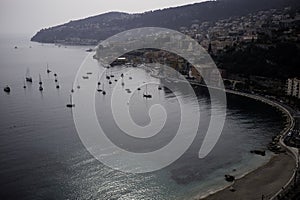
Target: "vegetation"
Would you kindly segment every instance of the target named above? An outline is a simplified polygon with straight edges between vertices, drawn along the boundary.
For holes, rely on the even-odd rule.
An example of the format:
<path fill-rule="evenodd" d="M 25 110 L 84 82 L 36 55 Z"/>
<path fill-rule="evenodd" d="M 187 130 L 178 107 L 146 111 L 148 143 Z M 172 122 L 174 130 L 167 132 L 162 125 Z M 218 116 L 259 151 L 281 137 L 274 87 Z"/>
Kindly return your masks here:
<path fill-rule="evenodd" d="M 291 6 L 295 4 L 299 4 L 297 0 L 219 0 L 217 1 L 213 1 L 198 3 L 190 5 L 147 12 L 140 14 L 130 14 L 115 12 L 108 13 L 95 16 L 80 20 L 74 21 L 61 25 L 41 30 L 36 35 L 32 37 L 32 41 L 47 43 L 54 43 L 61 40 L 71 40 L 75 38 L 84 39 L 89 39 L 99 41 L 120 32 L 133 28 L 154 26 L 157 27 L 163 27 L 177 30 L 181 27 L 190 27 L 192 24 L 207 21 L 214 21 L 227 18 L 234 16 L 241 16 L 261 10 L 275 8 L 280 8 L 286 6 Z"/>

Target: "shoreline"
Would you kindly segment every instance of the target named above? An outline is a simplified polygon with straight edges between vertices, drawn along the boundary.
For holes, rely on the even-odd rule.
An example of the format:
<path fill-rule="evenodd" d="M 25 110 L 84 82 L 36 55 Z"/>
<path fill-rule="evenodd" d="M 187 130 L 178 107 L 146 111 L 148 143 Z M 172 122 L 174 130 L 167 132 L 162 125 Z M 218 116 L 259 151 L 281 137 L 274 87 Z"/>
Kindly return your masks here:
<path fill-rule="evenodd" d="M 287 122 L 290 124 L 277 135 L 281 136 L 280 141 L 280 145 L 288 152 L 284 153 L 276 154 L 272 155 L 271 159 L 265 164 L 257 168 L 250 171 L 237 179 L 231 184 L 212 193 L 206 195 L 200 196 L 196 196 L 191 199 L 215 200 L 220 199 L 242 199 L 273 199 L 279 194 L 290 184 L 294 177 L 297 164 L 296 156 L 297 156 L 296 152 L 290 147 L 287 147 L 283 142 L 282 137 L 287 134 L 290 129 L 294 126 L 294 120 L 289 110 L 284 107 L 278 103 L 257 95 L 250 94 L 238 92 L 236 91 L 226 90 L 226 94 L 227 93 L 243 96 L 257 100 L 275 107 L 288 116 Z M 230 190 L 232 187 L 237 191 L 231 192 Z"/>
<path fill-rule="evenodd" d="M 289 181 L 294 172 L 295 162 L 291 154 L 281 154 L 280 155 L 276 155 L 271 158 L 270 161 L 256 169 L 255 169 L 244 176 L 238 179 L 233 183 L 226 187 L 212 194 L 209 194 L 205 196 L 192 198 L 195 199 L 213 200 L 230 199 L 241 200 L 248 199 L 262 199 L 263 194 L 266 199 L 272 199 L 277 192 L 277 191 L 281 190 L 284 185 Z M 230 187 L 233 187 L 236 191 L 231 193 Z"/>
<path fill-rule="evenodd" d="M 295 175 L 295 170 L 298 164 L 297 161 L 297 151 L 291 147 L 286 146 L 283 141 L 283 137 L 295 126 L 295 122 L 290 110 L 286 107 L 278 102 L 271 100 L 259 95 L 254 94 L 250 94 L 232 90 L 225 89 L 226 94 L 232 94 L 242 96 L 256 100 L 269 105 L 281 111 L 283 115 L 287 116 L 286 122 L 289 124 L 276 135 L 281 137 L 278 143 L 287 152 L 278 154 L 272 153 L 271 158 L 264 164 L 245 173 L 241 176 L 236 178 L 236 179 L 233 183 L 229 183 L 228 185 L 211 192 L 205 195 L 199 193 L 191 198 L 193 200 L 219 200 L 228 199 L 241 200 L 248 199 L 246 200 L 269 199 L 273 199 L 290 185 Z M 196 85 L 206 87 L 208 87 L 197 82 L 189 81 L 191 85 Z M 230 191 L 231 186 L 236 190 L 234 192 Z M 212 88 L 215 89 L 220 90 L 220 88 Z"/>

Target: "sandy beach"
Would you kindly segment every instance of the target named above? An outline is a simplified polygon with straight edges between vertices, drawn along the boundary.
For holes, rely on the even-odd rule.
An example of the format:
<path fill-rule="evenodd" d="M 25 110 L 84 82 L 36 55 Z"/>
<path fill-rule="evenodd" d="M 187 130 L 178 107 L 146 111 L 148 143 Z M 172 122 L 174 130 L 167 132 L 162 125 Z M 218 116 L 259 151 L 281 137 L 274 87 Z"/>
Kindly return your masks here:
<path fill-rule="evenodd" d="M 204 198 L 196 197 L 193 199 L 216 200 L 243 200 L 247 199 L 248 200 L 269 199 L 275 195 L 279 190 L 284 189 L 284 187 L 289 181 L 293 175 L 296 166 L 295 159 L 293 153 L 288 150 L 286 151 L 288 152 L 279 154 L 273 156 L 268 163 L 255 170 L 251 172 L 245 176 L 235 181 L 231 186 L 217 192 Z M 293 118 L 288 110 L 282 106 L 275 102 L 269 100 L 262 97 L 233 91 L 228 92 L 236 94 L 259 100 L 263 102 L 267 103 L 280 109 L 289 116 L 289 124 L 286 128 L 280 135 L 285 135 L 289 129 L 290 129 L 294 126 L 294 122 Z M 229 191 L 233 187 L 236 191 Z M 281 142 L 282 146 L 286 146 Z"/>
<path fill-rule="evenodd" d="M 295 161 L 292 155 L 288 153 L 285 154 L 275 155 L 267 164 L 250 173 L 244 177 L 240 179 L 235 181 L 233 185 L 236 191 L 232 192 L 227 188 L 205 198 L 205 200 L 221 200 L 228 199 L 241 200 L 262 199 L 263 194 L 267 200 L 268 199 L 278 192 L 282 187 L 284 185 L 288 182 L 292 175 L 295 167 Z"/>

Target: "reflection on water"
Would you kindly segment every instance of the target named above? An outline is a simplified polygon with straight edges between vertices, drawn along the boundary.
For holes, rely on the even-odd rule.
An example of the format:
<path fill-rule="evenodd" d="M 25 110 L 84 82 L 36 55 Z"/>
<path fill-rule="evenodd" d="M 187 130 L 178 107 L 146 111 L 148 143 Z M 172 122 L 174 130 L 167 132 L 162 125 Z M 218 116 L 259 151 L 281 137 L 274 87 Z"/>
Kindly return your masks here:
<path fill-rule="evenodd" d="M 188 91 L 183 91 L 181 83 L 176 83 L 176 96 L 180 95 L 185 100 L 185 105 L 192 109 L 197 101 L 200 107 L 201 115 L 200 128 L 193 144 L 183 156 L 170 166 L 157 172 L 144 174 L 128 174 L 112 170 L 106 167 L 92 157 L 83 146 L 76 132 L 70 109 L 66 108 L 73 79 L 78 68 L 86 55 L 85 48 L 77 47 L 58 48 L 52 45 L 43 45 L 12 40 L 1 41 L 0 54 L 0 85 L 10 84 L 12 92 L 8 95 L 1 90 L 0 97 L 0 184 L 1 188 L 0 195 L 1 199 L 121 199 L 181 199 L 195 194 L 199 191 L 207 191 L 212 186 L 221 186 L 226 183 L 223 179 L 224 174 L 237 169 L 237 174 L 242 173 L 263 163 L 267 159 L 249 153 L 251 149 L 264 148 L 271 138 L 275 134 L 283 127 L 281 114 L 269 106 L 247 98 L 232 95 L 228 95 L 228 107 L 226 123 L 221 138 L 212 152 L 205 159 L 198 159 L 198 152 L 209 122 L 210 114 L 210 100 L 206 89 L 199 87 L 195 89 L 198 99 L 193 99 Z M 180 109 L 175 95 L 166 89 L 158 90 L 156 85 L 149 85 L 148 90 L 153 95 L 152 99 L 145 100 L 141 95 L 145 88 L 140 91 L 133 91 L 129 106 L 131 116 L 136 124 L 143 126 L 149 123 L 148 111 L 152 104 L 162 104 L 168 115 L 166 125 L 161 133 L 151 138 L 150 144 L 138 139 L 127 137 L 118 129 L 107 109 L 109 96 L 104 98 L 100 93 L 96 95 L 97 114 L 99 121 L 109 134 L 110 139 L 125 149 L 146 152 L 161 148 L 172 140 L 177 129 L 180 118 Z M 26 90 L 23 89 L 23 80 L 28 67 L 34 79 L 33 84 L 28 84 Z M 46 66 L 47 61 L 52 71 L 58 74 L 61 88 L 56 90 L 53 73 L 46 74 Z M 140 69 L 136 69 L 131 81 L 137 80 L 141 73 L 147 76 L 146 72 Z M 38 74 L 42 75 L 44 91 L 40 92 L 37 85 Z M 123 68 L 114 68 L 112 72 L 119 76 Z M 12 47 L 17 44 L 19 48 L 15 51 Z M 75 92 L 81 92 L 76 87 Z"/>

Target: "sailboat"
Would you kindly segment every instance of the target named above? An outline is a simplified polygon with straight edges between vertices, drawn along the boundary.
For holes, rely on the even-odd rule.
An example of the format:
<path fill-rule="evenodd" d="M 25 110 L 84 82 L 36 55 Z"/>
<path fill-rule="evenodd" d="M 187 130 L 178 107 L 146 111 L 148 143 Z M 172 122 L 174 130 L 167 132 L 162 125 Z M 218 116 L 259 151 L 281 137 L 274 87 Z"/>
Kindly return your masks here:
<path fill-rule="evenodd" d="M 152 98 L 152 95 L 150 94 L 148 94 L 147 89 L 147 83 L 146 85 L 146 89 L 144 95 L 143 93 L 143 97 L 147 99 L 148 98 Z"/>
<path fill-rule="evenodd" d="M 75 107 L 75 104 L 73 104 L 72 99 L 72 95 L 70 93 L 70 103 L 65 106 L 70 108 Z"/>
<path fill-rule="evenodd" d="M 42 85 L 41 75 L 39 73 L 39 85 Z"/>
<path fill-rule="evenodd" d="M 71 93 L 74 93 L 73 84 L 72 82 L 72 86 Z"/>
<path fill-rule="evenodd" d="M 43 91 L 42 82 L 41 75 L 39 73 L 39 86 L 40 84 L 39 89 L 41 91 Z"/>
<path fill-rule="evenodd" d="M 51 70 L 50 70 L 47 62 L 47 70 L 46 71 L 48 74 L 51 73 Z"/>
<path fill-rule="evenodd" d="M 102 88 L 101 90 L 99 87 L 101 84 L 99 81 L 97 85 L 97 90 L 98 92 L 102 92 Z"/>
<path fill-rule="evenodd" d="M 100 89 L 101 82 L 100 81 L 100 72 L 98 72 L 98 76 L 97 89 L 98 92 L 102 92 L 102 89 Z"/>
<path fill-rule="evenodd" d="M 106 79 L 109 80 L 110 80 L 111 77 L 110 76 L 108 73 L 109 66 L 108 68 L 107 66 L 107 70 L 105 70 Z"/>
<path fill-rule="evenodd" d="M 60 87 L 59 83 L 57 81 L 56 85 L 56 89 L 59 89 Z"/>
<path fill-rule="evenodd" d="M 105 95 L 106 95 L 106 93 L 104 89 L 104 83 L 103 81 L 102 88 L 102 94 Z"/>
<path fill-rule="evenodd" d="M 30 76 L 30 72 L 28 68 L 27 67 L 26 74 L 26 79 L 25 77 L 26 81 L 27 82 L 33 83 L 32 82 L 32 77 Z"/>
<path fill-rule="evenodd" d="M 116 77 L 112 74 L 112 68 L 110 68 L 110 77 L 112 78 Z"/>

